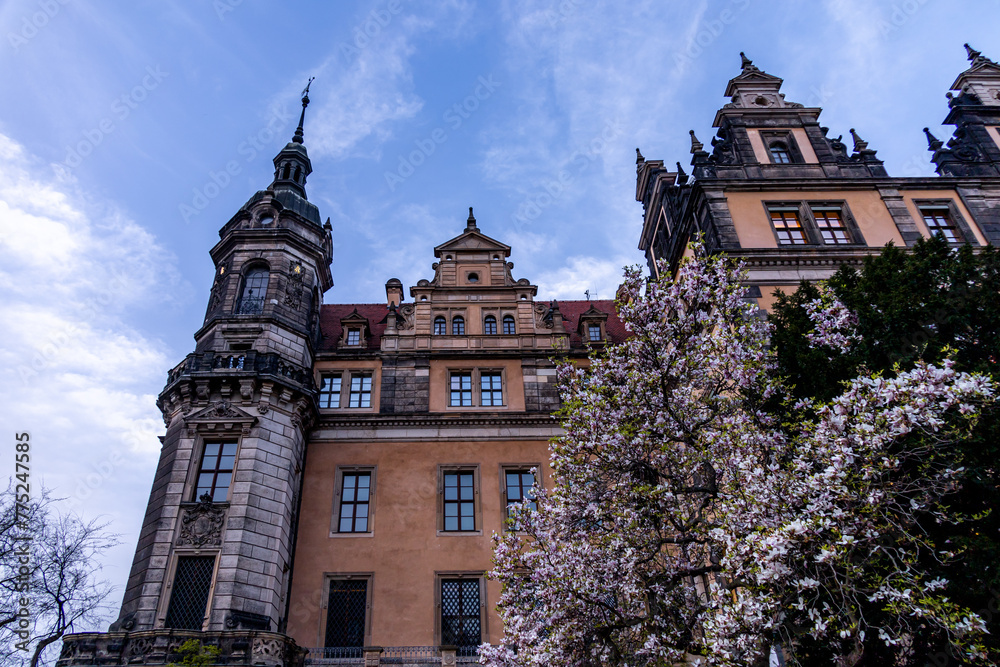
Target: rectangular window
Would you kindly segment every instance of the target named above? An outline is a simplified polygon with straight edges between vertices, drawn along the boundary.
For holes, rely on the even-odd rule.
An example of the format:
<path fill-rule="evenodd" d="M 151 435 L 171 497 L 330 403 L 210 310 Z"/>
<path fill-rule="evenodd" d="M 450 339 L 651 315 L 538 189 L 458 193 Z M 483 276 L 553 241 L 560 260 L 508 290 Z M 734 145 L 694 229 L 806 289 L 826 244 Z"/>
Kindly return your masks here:
<path fill-rule="evenodd" d="M 200 500 L 203 495 L 209 495 L 213 502 L 226 502 L 234 468 L 237 448 L 237 443 L 233 442 L 217 443 L 207 442 L 205 446 L 197 481 L 194 500 Z"/>
<path fill-rule="evenodd" d="M 842 215 L 841 208 L 822 208 L 812 207 L 812 212 L 818 229 L 824 243 L 830 245 L 849 244 L 853 242 Z"/>
<path fill-rule="evenodd" d="M 352 373 L 349 398 L 349 408 L 366 408 L 371 407 L 372 379 L 371 373 Z"/>
<path fill-rule="evenodd" d="M 480 373 L 481 395 L 481 406 L 503 406 L 502 375 L 501 371 L 483 371 Z"/>
<path fill-rule="evenodd" d="M 534 491 L 535 477 L 530 468 L 520 468 L 516 469 L 505 469 L 504 476 L 505 499 L 508 517 L 513 516 L 513 505 L 517 503 L 527 503 L 532 510 L 537 510 Z M 515 524 L 512 529 L 518 529 Z"/>
<path fill-rule="evenodd" d="M 601 328 L 599 324 L 589 324 L 588 327 L 588 336 L 590 341 L 601 341 Z"/>
<path fill-rule="evenodd" d="M 455 371 L 450 373 L 450 391 L 449 406 L 469 407 L 472 406 L 472 373 L 468 371 Z"/>
<path fill-rule="evenodd" d="M 359 648 L 357 657 L 361 657 L 360 650 L 365 644 L 368 597 L 368 580 L 363 578 L 354 579 L 330 579 L 329 586 L 325 640 L 325 647 Z M 336 657 L 352 657 L 339 655 Z"/>
<path fill-rule="evenodd" d="M 215 560 L 215 556 L 197 556 L 195 557 L 178 557 L 172 587 L 172 591 L 165 622 L 165 628 L 192 630 L 201 630 L 205 619 Z"/>
<path fill-rule="evenodd" d="M 808 243 L 805 233 L 802 226 L 798 210 L 791 208 L 773 208 L 769 210 L 771 221 L 777 237 L 779 245 L 800 245 Z"/>
<path fill-rule="evenodd" d="M 319 396 L 319 407 L 322 409 L 335 408 L 339 408 L 341 399 L 342 376 L 339 374 L 326 374 L 322 375 Z"/>
<path fill-rule="evenodd" d="M 451 532 L 476 530 L 475 513 L 475 472 L 471 470 L 457 470 L 444 472 L 444 521 L 443 530 Z"/>
<path fill-rule="evenodd" d="M 460 650 L 460 655 L 475 655 L 475 649 L 482 643 L 482 628 L 480 606 L 480 580 L 476 578 L 446 579 L 441 579 L 441 644 L 457 646 Z"/>
<path fill-rule="evenodd" d="M 921 207 L 920 211 L 926 225 L 931 236 L 939 234 L 949 243 L 963 243 L 963 239 L 951 215 L 950 210 L 946 207 Z"/>
<path fill-rule="evenodd" d="M 361 332 L 360 329 L 354 328 L 350 328 L 347 333 L 346 344 L 348 345 L 355 346 L 360 345 Z"/>
<path fill-rule="evenodd" d="M 371 472 L 344 472 L 342 479 L 342 484 L 338 532 L 347 533 L 357 532 L 361 533 L 368 532 L 371 484 Z"/>

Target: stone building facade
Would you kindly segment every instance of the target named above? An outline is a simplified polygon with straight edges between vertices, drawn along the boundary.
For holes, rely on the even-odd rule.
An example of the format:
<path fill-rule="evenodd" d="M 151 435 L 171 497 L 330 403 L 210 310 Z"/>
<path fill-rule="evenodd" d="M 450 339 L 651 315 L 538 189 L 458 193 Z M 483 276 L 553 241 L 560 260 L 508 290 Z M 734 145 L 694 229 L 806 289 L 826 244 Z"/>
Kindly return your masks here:
<path fill-rule="evenodd" d="M 936 232 L 953 242 L 977 246 L 1000 243 L 1000 66 L 966 45 L 971 65 L 952 83 L 945 123 L 956 127 L 946 144 L 925 130 L 937 177 L 891 177 L 870 145 L 851 128 L 851 151 L 842 135 L 833 139 L 820 123 L 821 110 L 785 100 L 780 90 L 782 79 L 762 71 L 742 54 L 742 72 L 728 83 L 725 94 L 730 100 L 716 114 L 713 125 L 718 130 L 708 150 L 691 131 L 691 176 L 678 164 L 671 170 L 662 161 L 646 160 L 638 151 L 636 200 L 643 204 L 643 225 L 639 246 L 655 276 L 657 260 L 665 260 L 672 271 L 684 255 L 689 241 L 700 232 L 709 251 L 722 251 L 747 262 L 749 293 L 766 310 L 774 300 L 774 289 L 793 290 L 802 281 L 828 278 L 843 264 L 860 264 L 866 255 L 890 242 L 906 247 Z"/>
<path fill-rule="evenodd" d="M 67 636 L 59 665 L 163 664 L 178 660 L 178 647 L 191 637 L 220 648 L 219 664 L 436 664 L 474 661 L 477 644 L 501 642 L 503 632 L 494 609 L 500 590 L 484 576 L 491 563 L 493 533 L 507 530 L 508 503 L 531 501 L 533 485 L 549 483 L 548 442 L 559 433 L 555 362 L 563 358 L 585 363 L 589 352 L 626 336 L 611 301 L 537 302 L 537 286 L 512 274 L 511 248 L 481 232 L 471 208 L 464 225 L 458 217 L 455 237 L 434 248 L 429 277 L 409 289 L 409 301 L 399 279 L 387 281 L 385 303 L 322 304 L 323 296 L 331 287 L 332 229 L 307 198 L 305 186 L 312 167 L 302 137 L 307 94 L 295 137 L 275 156 L 274 182 L 251 197 L 223 227 L 211 255 L 216 267 L 203 326 L 195 334 L 195 350 L 171 370 L 158 400 L 167 428 L 120 615 L 108 632 Z"/>

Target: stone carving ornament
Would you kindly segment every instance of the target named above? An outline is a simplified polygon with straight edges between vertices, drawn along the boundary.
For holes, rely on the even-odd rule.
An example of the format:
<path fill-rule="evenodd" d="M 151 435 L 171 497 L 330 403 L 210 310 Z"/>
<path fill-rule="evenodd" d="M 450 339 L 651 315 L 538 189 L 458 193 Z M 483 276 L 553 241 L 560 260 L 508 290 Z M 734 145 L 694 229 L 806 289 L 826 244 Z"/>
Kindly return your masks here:
<path fill-rule="evenodd" d="M 225 509 L 213 504 L 209 495 L 205 494 L 201 498 L 197 506 L 183 510 L 180 532 L 177 542 L 177 546 L 191 546 L 196 548 L 221 545 L 221 534 L 225 516 Z"/>

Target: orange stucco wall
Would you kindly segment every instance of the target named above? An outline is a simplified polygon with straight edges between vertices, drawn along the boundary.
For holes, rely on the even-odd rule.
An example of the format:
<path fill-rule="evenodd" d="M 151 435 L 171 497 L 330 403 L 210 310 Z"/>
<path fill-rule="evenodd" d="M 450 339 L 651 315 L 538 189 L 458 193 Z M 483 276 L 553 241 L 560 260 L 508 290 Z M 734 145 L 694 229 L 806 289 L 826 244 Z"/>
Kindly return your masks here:
<path fill-rule="evenodd" d="M 877 191 L 792 191 L 742 192 L 727 192 L 726 196 L 732 217 L 742 248 L 776 248 L 777 244 L 764 203 L 769 202 L 845 202 L 848 210 L 854 218 L 868 246 L 880 247 L 891 241 L 897 245 L 903 245 L 902 238 L 880 196 Z"/>
<path fill-rule="evenodd" d="M 457 442 L 351 442 L 330 441 L 310 442 L 303 491 L 288 628 L 288 632 L 301 646 L 322 646 L 326 611 L 321 609 L 327 578 L 332 575 L 371 573 L 370 644 L 427 646 L 436 644 L 435 621 L 440 612 L 435 608 L 436 573 L 446 572 L 484 572 L 491 566 L 491 533 L 501 531 L 504 514 L 500 474 L 503 465 L 538 466 L 544 481 L 549 479 L 547 443 L 543 441 L 475 441 Z M 372 535 L 330 537 L 337 466 L 374 466 L 376 471 Z M 438 487 L 440 465 L 478 466 L 478 530 L 476 534 L 441 535 L 438 530 L 440 498 Z M 500 592 L 497 582 L 488 582 L 485 604 L 488 611 L 482 639 L 495 644 L 502 640 L 502 626 L 494 610 Z"/>

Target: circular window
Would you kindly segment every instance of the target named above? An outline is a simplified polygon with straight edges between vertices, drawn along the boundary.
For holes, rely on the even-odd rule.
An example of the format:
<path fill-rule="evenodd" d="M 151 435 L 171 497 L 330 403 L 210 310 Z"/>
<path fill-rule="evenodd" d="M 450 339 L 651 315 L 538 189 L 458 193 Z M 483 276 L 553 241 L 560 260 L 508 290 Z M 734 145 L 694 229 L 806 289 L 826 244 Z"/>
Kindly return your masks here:
<path fill-rule="evenodd" d="M 266 226 L 272 224 L 274 221 L 274 217 L 270 215 L 266 215 L 261 217 L 259 221 L 262 226 Z"/>
<path fill-rule="evenodd" d="M 479 278 L 478 273 L 470 273 L 467 277 L 468 282 L 472 283 L 476 283 L 479 282 Z"/>

